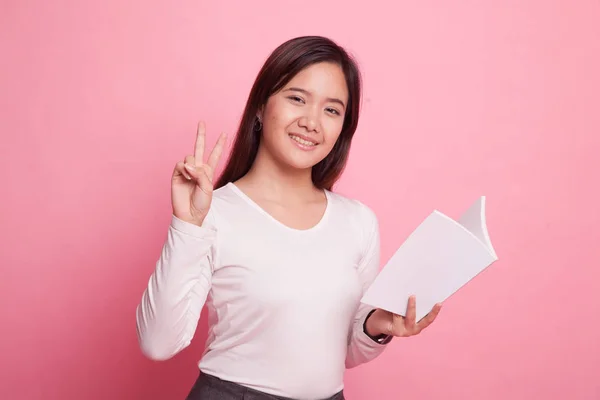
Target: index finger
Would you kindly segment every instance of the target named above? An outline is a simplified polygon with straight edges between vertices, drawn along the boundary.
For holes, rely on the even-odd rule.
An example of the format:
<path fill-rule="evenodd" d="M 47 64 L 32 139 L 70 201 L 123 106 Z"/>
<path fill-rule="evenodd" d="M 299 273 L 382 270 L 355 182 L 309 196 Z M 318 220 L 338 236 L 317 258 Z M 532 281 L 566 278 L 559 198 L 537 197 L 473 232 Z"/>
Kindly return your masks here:
<path fill-rule="evenodd" d="M 409 326 L 413 327 L 416 323 L 416 297 L 413 295 L 411 295 L 408 300 L 408 302 L 406 314 L 406 320 Z"/>
<path fill-rule="evenodd" d="M 197 129 L 197 134 L 195 144 L 194 157 L 197 166 L 203 164 L 203 159 L 205 143 L 205 124 L 203 121 L 199 121 Z"/>

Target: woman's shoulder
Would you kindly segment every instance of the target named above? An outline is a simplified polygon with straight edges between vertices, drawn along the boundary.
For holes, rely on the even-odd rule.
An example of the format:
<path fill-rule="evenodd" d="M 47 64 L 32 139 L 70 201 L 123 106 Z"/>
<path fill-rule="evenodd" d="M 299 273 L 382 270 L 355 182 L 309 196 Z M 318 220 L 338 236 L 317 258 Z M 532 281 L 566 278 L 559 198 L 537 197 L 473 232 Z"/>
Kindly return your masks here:
<path fill-rule="evenodd" d="M 224 203 L 231 202 L 238 199 L 236 193 L 232 190 L 233 186 L 230 184 L 226 184 L 218 188 L 213 191 L 213 201 L 217 203 Z"/>
<path fill-rule="evenodd" d="M 374 210 L 368 205 L 365 202 L 353 197 L 338 192 L 328 191 L 329 196 L 344 215 L 353 219 L 360 225 L 360 228 L 368 227 L 377 229 L 378 225 L 378 219 Z"/>
<path fill-rule="evenodd" d="M 217 228 L 222 221 L 222 215 L 230 215 L 239 209 L 240 199 L 231 188 L 231 186 L 226 184 L 226 185 L 220 187 L 213 190 L 210 208 L 206 219 L 208 224 L 215 228 Z"/>
<path fill-rule="evenodd" d="M 343 194 L 337 193 L 329 192 L 331 198 L 336 206 L 335 208 L 340 212 L 336 212 L 336 224 L 340 229 L 349 230 L 350 235 L 357 240 L 355 248 L 360 252 L 361 257 L 378 250 L 380 234 L 378 217 L 373 209 L 363 201 Z"/>

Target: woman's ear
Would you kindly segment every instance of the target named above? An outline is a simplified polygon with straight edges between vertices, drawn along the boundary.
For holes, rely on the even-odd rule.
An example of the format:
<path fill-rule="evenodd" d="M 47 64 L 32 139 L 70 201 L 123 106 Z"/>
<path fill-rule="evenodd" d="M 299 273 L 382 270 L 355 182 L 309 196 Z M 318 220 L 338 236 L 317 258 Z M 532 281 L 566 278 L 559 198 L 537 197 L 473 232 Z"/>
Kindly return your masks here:
<path fill-rule="evenodd" d="M 256 114 L 256 118 L 254 121 L 253 126 L 253 130 L 257 132 L 258 132 L 262 131 L 263 127 L 263 116 L 262 107 L 261 107 L 257 110 Z"/>

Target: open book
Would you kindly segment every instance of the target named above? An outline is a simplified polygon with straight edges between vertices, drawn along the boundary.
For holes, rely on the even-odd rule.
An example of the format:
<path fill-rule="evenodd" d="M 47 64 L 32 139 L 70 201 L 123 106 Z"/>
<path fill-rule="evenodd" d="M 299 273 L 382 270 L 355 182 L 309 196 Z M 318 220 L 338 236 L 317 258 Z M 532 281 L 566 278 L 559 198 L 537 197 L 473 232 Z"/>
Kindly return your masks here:
<path fill-rule="evenodd" d="M 436 209 L 414 230 L 389 260 L 363 296 L 362 303 L 405 316 L 409 297 L 414 294 L 416 298 L 416 321 L 422 319 L 438 302 L 442 302 L 466 284 L 482 271 L 498 259 L 488 235 L 485 217 L 485 196 L 481 196 L 456 222 Z"/>

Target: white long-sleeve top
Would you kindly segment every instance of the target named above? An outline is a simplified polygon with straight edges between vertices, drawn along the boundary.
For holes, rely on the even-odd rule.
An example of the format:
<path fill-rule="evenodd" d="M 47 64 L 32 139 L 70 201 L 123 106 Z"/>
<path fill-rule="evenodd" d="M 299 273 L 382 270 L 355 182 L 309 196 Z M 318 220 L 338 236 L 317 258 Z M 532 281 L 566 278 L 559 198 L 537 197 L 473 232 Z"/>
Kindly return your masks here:
<path fill-rule="evenodd" d="M 211 209 L 202 226 L 193 225 L 172 216 L 166 241 L 137 310 L 137 333 L 142 352 L 154 360 L 168 359 L 188 346 L 195 332 L 203 305 L 208 308 L 209 330 L 205 351 L 199 362 L 200 371 L 268 393 L 298 399 L 317 399 L 329 397 L 343 389 L 344 370 L 376 358 L 386 347 L 368 337 L 363 329 L 364 320 L 371 308 L 360 303 L 360 298 L 379 271 L 380 252 L 378 221 L 372 210 L 359 201 L 326 190 L 327 209 L 318 224 L 311 229 L 297 230 L 280 223 L 233 184 L 229 184 L 214 191 Z"/>

